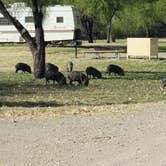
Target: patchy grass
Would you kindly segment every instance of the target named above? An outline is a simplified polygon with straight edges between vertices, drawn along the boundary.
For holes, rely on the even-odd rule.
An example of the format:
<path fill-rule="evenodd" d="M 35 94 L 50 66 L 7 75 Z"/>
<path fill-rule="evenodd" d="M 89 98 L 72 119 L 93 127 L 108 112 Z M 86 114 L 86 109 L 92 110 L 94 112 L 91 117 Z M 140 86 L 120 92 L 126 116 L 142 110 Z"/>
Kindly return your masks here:
<path fill-rule="evenodd" d="M 58 65 L 61 71 L 67 76 L 66 67 L 66 63 L 70 58 L 74 63 L 74 70 L 84 71 L 87 66 L 91 65 L 97 68 L 101 71 L 104 78 L 102 79 L 96 79 L 90 80 L 90 83 L 88 87 L 78 86 L 61 86 L 57 85 L 53 86 L 52 83 L 45 85 L 45 79 L 35 80 L 32 74 L 18 73 L 16 75 L 14 66 L 18 62 L 24 62 L 30 64 L 32 67 L 32 57 L 28 48 L 24 45 L 17 45 L 15 46 L 0 46 L 0 53 L 0 107 L 38 107 L 36 106 L 45 107 L 68 106 L 97 106 L 117 104 L 123 104 L 161 101 L 166 99 L 165 93 L 162 87 L 160 78 L 166 75 L 166 60 L 128 60 L 124 59 L 120 60 L 114 59 L 96 59 L 74 58 L 74 50 L 71 48 L 59 48 L 51 47 L 46 49 L 47 54 L 46 61 Z M 113 75 L 109 77 L 105 72 L 106 66 L 111 63 L 119 65 L 126 71 L 125 77 Z"/>
<path fill-rule="evenodd" d="M 121 59 L 120 60 L 107 58 L 99 59 L 93 59 L 79 58 L 75 59 L 73 48 L 48 47 L 46 50 L 46 62 L 50 62 L 59 66 L 61 72 L 63 72 L 67 77 L 66 66 L 66 62 L 71 59 L 74 63 L 74 70 L 79 70 L 84 72 L 86 67 L 92 65 L 101 71 L 104 79 L 96 79 L 90 80 L 90 83 L 88 87 L 78 86 L 61 86 L 57 85 L 53 86 L 52 83 L 45 85 L 45 79 L 36 80 L 31 74 L 20 73 L 16 74 L 14 65 L 19 62 L 24 62 L 32 66 L 33 66 L 32 56 L 27 45 L 0 45 L 0 104 L 1 110 L 4 108 L 12 108 L 10 109 L 21 108 L 50 107 L 71 106 L 69 107 L 78 106 L 100 106 L 116 104 L 128 104 L 133 103 L 154 102 L 166 100 L 165 90 L 163 90 L 161 82 L 161 77 L 166 76 L 166 60 L 138 60 L 129 59 L 131 60 Z M 116 64 L 124 68 L 126 75 L 123 77 L 113 75 L 109 77 L 106 72 L 106 66 L 111 63 Z M 161 40 L 159 47 L 164 52 L 166 45 L 165 40 Z M 79 52 L 82 49 L 78 49 Z"/>

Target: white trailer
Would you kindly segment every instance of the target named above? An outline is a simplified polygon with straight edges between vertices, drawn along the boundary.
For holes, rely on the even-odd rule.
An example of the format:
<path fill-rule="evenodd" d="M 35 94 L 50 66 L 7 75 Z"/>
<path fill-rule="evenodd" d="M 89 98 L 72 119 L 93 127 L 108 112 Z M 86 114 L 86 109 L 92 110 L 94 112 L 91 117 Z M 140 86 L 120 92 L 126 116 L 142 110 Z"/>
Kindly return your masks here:
<path fill-rule="evenodd" d="M 45 8 L 45 14 L 43 22 L 43 26 L 45 38 L 45 41 L 65 41 L 80 40 L 81 38 L 81 26 L 80 15 L 79 11 L 76 7 L 70 6 L 66 6 L 56 5 L 54 6 L 49 6 Z M 32 36 L 34 36 L 34 23 L 33 19 L 32 10 L 31 8 L 26 6 L 25 3 L 15 3 L 11 5 L 10 4 L 10 8 L 8 8 L 9 13 L 13 16 L 17 18 L 18 21 L 29 31 Z M 18 32 L 16 28 L 5 18 L 4 18 L 2 14 L 0 14 L 0 42 L 24 42 L 23 38 L 21 36 Z"/>

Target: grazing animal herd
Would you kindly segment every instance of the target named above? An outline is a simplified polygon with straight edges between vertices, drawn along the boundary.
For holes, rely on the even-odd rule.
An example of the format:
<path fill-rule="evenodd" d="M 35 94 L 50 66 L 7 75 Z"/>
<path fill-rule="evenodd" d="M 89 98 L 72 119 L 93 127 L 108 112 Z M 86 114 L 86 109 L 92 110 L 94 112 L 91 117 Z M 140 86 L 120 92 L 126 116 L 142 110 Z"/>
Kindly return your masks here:
<path fill-rule="evenodd" d="M 73 71 L 73 63 L 72 61 L 68 61 L 66 67 L 68 73 L 69 71 L 68 76 L 69 83 L 71 86 L 73 82 L 77 82 L 80 85 L 88 86 L 89 82 L 89 79 L 93 79 L 97 78 L 101 80 L 102 76 L 101 72 L 97 69 L 91 66 L 88 66 L 85 70 L 85 74 L 79 71 Z M 45 76 L 46 84 L 51 80 L 53 81 L 53 85 L 55 84 L 55 80 L 59 85 L 66 85 L 67 83 L 66 77 L 65 77 L 63 73 L 60 72 L 58 66 L 55 65 L 51 63 L 46 63 L 45 68 Z M 111 64 L 107 66 L 106 71 L 108 74 L 109 75 L 112 73 L 116 74 L 120 76 L 124 76 L 125 74 L 124 70 L 119 66 L 117 65 Z M 15 72 L 21 71 L 25 73 L 25 72 L 32 73 L 31 68 L 30 66 L 24 63 L 17 63 L 15 66 Z M 166 78 L 162 78 L 163 89 L 165 86 L 166 88 Z"/>
<path fill-rule="evenodd" d="M 80 85 L 88 86 L 89 82 L 90 79 L 95 78 L 101 79 L 102 77 L 102 76 L 101 72 L 97 69 L 91 66 L 88 66 L 85 71 L 86 74 L 82 73 L 84 72 L 77 71 L 73 71 L 73 63 L 72 61 L 68 61 L 66 67 L 68 73 L 69 71 L 68 76 L 69 84 L 72 85 L 74 81 L 75 82 L 76 82 Z M 51 80 L 53 81 L 53 85 L 54 85 L 56 81 L 59 85 L 66 85 L 67 83 L 66 77 L 65 77 L 63 73 L 60 72 L 58 66 L 57 66 L 54 64 L 50 63 L 46 63 L 45 68 L 45 76 L 46 84 Z M 117 74 L 121 76 L 123 76 L 125 75 L 124 71 L 121 67 L 116 65 L 110 64 L 107 68 L 106 70 L 109 75 L 112 73 Z M 17 63 L 15 66 L 16 72 L 15 70 L 16 74 L 19 70 L 24 72 L 32 73 L 31 71 L 31 67 L 28 65 L 24 63 Z"/>

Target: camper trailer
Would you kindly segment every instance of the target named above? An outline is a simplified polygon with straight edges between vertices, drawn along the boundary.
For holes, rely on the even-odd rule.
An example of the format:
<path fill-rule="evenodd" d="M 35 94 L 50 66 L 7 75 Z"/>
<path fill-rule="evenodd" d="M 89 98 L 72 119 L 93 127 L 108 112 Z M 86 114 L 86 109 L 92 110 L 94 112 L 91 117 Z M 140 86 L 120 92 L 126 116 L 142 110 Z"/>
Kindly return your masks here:
<path fill-rule="evenodd" d="M 43 22 L 43 26 L 45 38 L 45 41 L 49 42 L 50 41 L 67 41 L 80 40 L 81 38 L 81 26 L 80 15 L 79 11 L 76 7 L 70 6 L 66 6 L 57 5 L 53 6 L 50 6 L 46 7 L 44 13 L 45 13 Z M 19 22 L 29 31 L 32 36 L 34 36 L 34 23 L 33 18 L 32 11 L 30 7 L 27 7 L 25 3 L 13 3 L 8 9 L 9 13 L 14 17 L 16 17 Z M 24 42 L 23 38 L 21 36 L 18 32 L 16 28 L 5 18 L 4 18 L 2 14 L 0 14 L 0 42 Z"/>

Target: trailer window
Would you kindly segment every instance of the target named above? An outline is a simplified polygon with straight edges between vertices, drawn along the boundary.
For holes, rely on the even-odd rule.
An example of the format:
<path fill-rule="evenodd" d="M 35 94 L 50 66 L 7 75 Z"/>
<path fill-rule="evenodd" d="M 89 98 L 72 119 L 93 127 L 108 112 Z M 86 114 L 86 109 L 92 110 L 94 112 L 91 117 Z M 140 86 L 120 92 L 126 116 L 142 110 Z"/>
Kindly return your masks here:
<path fill-rule="evenodd" d="M 25 17 L 25 23 L 34 23 L 34 18 L 32 16 L 29 16 Z"/>
<path fill-rule="evenodd" d="M 64 19 L 63 21 L 63 17 L 57 17 L 56 20 L 57 23 L 63 23 Z"/>
<path fill-rule="evenodd" d="M 12 25 L 12 23 L 7 19 L 2 17 L 1 19 L 0 17 L 0 25 Z"/>

